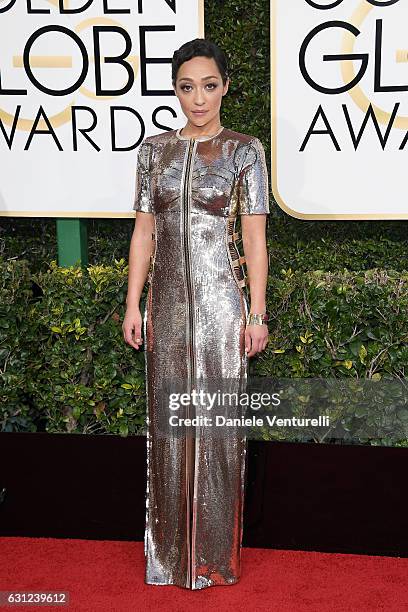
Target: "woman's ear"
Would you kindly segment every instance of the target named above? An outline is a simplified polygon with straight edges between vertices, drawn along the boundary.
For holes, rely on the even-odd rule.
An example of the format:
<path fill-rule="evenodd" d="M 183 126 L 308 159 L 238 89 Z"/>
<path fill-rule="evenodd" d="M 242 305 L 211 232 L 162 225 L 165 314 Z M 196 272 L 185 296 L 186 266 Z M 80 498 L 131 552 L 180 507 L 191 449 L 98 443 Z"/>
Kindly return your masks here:
<path fill-rule="evenodd" d="M 224 86 L 223 91 L 223 97 L 227 92 L 229 87 L 230 81 L 229 77 L 228 77 Z"/>

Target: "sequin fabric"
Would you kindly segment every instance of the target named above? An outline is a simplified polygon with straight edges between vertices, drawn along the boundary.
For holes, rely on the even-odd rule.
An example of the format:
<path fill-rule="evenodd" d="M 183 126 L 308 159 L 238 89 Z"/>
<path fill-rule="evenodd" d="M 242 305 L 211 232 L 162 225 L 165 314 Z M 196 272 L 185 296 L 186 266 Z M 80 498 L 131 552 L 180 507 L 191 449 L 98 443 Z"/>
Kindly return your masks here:
<path fill-rule="evenodd" d="M 143 322 L 145 354 L 147 407 L 147 478 L 144 550 L 146 563 L 145 583 L 160 585 L 177 585 L 191 590 L 238 582 L 241 572 L 241 556 L 247 440 L 238 434 L 217 438 L 198 432 L 196 436 L 162 437 L 158 431 L 159 389 L 162 379 L 185 380 L 187 390 L 200 379 L 232 379 L 245 383 L 247 376 L 247 359 L 245 351 L 245 327 L 249 310 L 245 261 L 239 245 L 240 237 L 236 229 L 237 214 L 269 214 L 268 177 L 263 146 L 258 138 L 221 127 L 215 136 L 192 138 L 181 135 L 181 128 L 145 138 L 138 150 L 134 210 L 153 213 L 155 224 L 155 246 L 148 278 L 149 285 Z"/>

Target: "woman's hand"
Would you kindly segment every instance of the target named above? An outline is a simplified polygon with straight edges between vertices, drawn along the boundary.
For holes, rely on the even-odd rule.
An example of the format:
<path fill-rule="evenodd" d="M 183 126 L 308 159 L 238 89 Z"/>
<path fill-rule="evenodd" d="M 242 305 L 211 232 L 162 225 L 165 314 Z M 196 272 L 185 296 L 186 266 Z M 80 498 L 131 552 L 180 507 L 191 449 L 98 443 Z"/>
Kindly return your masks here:
<path fill-rule="evenodd" d="M 257 353 L 264 350 L 268 342 L 268 326 L 265 324 L 260 325 L 256 324 L 251 324 L 246 327 L 245 336 L 245 349 L 247 353 L 247 357 L 251 357 Z"/>
<path fill-rule="evenodd" d="M 139 349 L 139 347 L 143 342 L 141 331 L 142 325 L 142 318 L 141 313 L 139 307 L 134 307 L 130 308 L 128 307 L 126 311 L 125 317 L 122 326 L 123 334 L 125 342 L 137 350 Z"/>

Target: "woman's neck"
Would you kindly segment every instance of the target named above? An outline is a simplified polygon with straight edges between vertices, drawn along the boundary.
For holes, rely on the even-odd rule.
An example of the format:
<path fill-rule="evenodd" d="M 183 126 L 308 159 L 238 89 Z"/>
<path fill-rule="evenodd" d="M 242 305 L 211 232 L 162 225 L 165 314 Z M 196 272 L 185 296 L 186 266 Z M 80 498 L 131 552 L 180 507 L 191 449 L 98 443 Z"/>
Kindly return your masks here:
<path fill-rule="evenodd" d="M 189 137 L 193 137 L 212 136 L 218 132 L 222 126 L 219 118 L 216 122 L 200 127 L 201 126 L 196 126 L 187 122 L 186 126 L 184 126 L 180 132 L 181 135 Z"/>

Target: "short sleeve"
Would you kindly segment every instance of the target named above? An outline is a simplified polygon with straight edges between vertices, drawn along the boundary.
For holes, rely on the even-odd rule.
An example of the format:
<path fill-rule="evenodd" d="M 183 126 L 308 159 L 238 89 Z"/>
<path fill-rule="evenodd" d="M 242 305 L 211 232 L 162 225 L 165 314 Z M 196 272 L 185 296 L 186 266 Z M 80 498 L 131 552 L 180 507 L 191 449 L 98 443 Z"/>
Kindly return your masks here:
<path fill-rule="evenodd" d="M 239 214 L 269 214 L 269 190 L 268 175 L 264 149 L 260 140 L 255 136 L 248 145 L 245 157 L 239 177 Z"/>
<path fill-rule="evenodd" d="M 151 184 L 152 151 L 153 147 L 152 143 L 143 141 L 138 150 L 136 174 L 136 185 L 133 209 L 136 211 L 149 212 L 154 212 L 153 207 L 153 202 Z"/>

